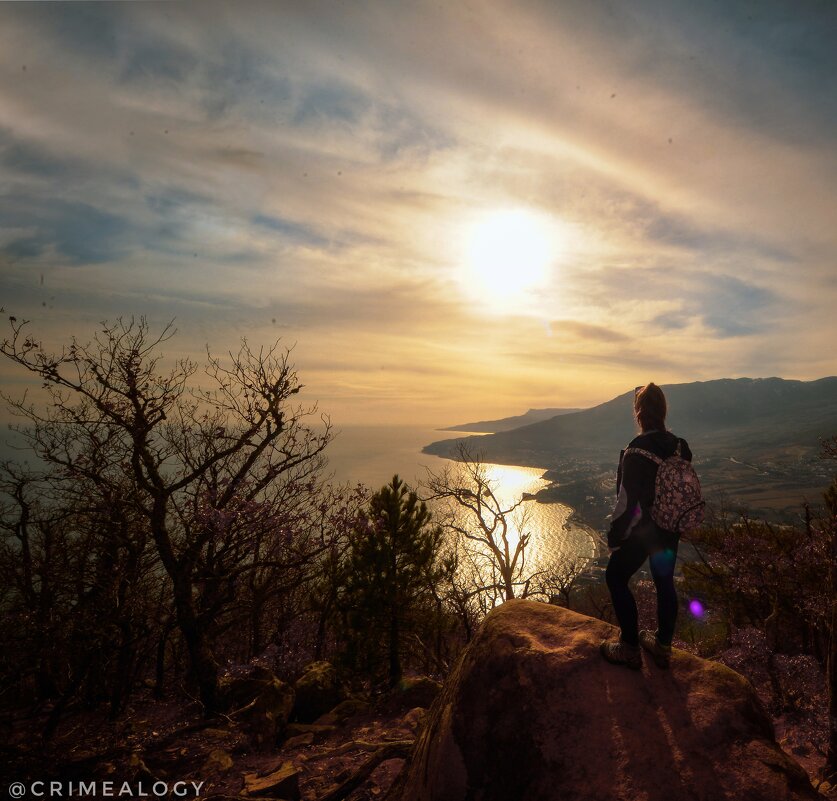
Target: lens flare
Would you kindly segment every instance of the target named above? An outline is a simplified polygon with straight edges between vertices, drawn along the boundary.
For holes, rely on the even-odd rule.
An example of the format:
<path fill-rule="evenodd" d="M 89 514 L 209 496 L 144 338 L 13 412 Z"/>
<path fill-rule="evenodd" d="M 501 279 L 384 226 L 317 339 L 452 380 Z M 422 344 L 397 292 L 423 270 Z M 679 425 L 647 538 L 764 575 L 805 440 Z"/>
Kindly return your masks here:
<path fill-rule="evenodd" d="M 701 618 L 705 615 L 705 610 L 703 605 L 700 601 L 696 599 L 692 599 L 689 604 L 689 609 L 692 615 L 697 618 Z"/>

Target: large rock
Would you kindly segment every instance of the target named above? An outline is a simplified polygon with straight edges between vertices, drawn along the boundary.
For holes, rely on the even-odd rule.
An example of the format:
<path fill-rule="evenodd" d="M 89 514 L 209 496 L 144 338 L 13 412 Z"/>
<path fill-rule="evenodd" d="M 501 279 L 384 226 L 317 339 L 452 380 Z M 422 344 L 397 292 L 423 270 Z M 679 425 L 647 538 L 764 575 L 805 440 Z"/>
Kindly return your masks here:
<path fill-rule="evenodd" d="M 418 707 L 429 708 L 441 690 L 442 684 L 426 676 L 404 677 L 396 687 L 391 690 L 385 707 L 391 711 L 406 711 Z"/>
<path fill-rule="evenodd" d="M 294 705 L 295 695 L 292 686 L 278 679 L 271 671 L 261 668 L 254 668 L 241 675 L 223 677 L 219 683 L 221 700 L 224 707 L 231 710 L 230 718 L 241 724 L 255 745 L 260 746 L 272 746 L 283 736 Z"/>
<path fill-rule="evenodd" d="M 218 695 L 220 707 L 227 712 L 246 706 L 262 692 L 266 685 L 270 683 L 276 678 L 272 671 L 261 666 L 249 664 L 236 666 L 227 673 L 219 678 Z"/>
<path fill-rule="evenodd" d="M 345 699 L 346 695 L 335 668 L 332 664 L 326 661 L 319 661 L 311 663 L 305 667 L 303 673 L 294 684 L 296 699 L 294 710 L 294 715 L 297 720 L 304 723 L 311 723 L 325 713 L 331 710 Z"/>
<path fill-rule="evenodd" d="M 544 801 L 570 799 L 574 801 L 774 801 L 818 798 L 801 767 L 781 750 L 774 739 L 771 723 L 748 680 L 724 666 L 676 650 L 670 671 L 661 671 L 647 658 L 640 673 L 606 663 L 597 652 L 601 641 L 618 633 L 608 624 L 547 604 L 519 600 L 507 602 L 491 613 L 449 677 L 420 734 L 410 763 L 401 776 L 401 801 Z"/>

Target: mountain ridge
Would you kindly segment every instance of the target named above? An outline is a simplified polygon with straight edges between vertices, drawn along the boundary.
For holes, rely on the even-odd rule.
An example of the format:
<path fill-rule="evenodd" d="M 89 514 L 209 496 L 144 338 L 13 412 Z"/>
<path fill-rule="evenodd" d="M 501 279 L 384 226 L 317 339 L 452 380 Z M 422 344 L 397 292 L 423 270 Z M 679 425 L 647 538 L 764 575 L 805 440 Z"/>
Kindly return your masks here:
<path fill-rule="evenodd" d="M 809 381 L 774 377 L 725 379 L 662 385 L 670 408 L 666 424 L 689 442 L 706 495 L 724 496 L 724 503 L 775 519 L 788 519 L 803 500 L 817 500 L 831 481 L 834 466 L 820 459 L 821 439 L 837 435 L 837 375 Z M 437 441 L 424 447 L 423 452 L 455 460 L 461 443 L 481 462 L 542 468 L 553 485 L 538 494 L 538 500 L 567 502 L 591 525 L 602 527 L 612 504 L 617 456 L 637 431 L 633 416 L 633 389 L 594 407 L 499 433 Z"/>
<path fill-rule="evenodd" d="M 727 429 L 738 429 L 743 432 L 754 428 L 757 435 L 770 422 L 776 424 L 776 435 L 767 435 L 766 444 L 781 440 L 795 440 L 800 429 L 824 426 L 837 427 L 837 375 L 808 381 L 775 377 L 757 378 L 716 379 L 708 381 L 661 385 L 668 399 L 670 428 L 690 440 L 715 440 L 714 434 Z M 558 435 L 564 436 L 568 445 L 577 443 L 586 453 L 592 450 L 608 451 L 627 442 L 635 429 L 632 411 L 633 391 L 628 391 L 595 406 L 505 431 L 478 437 L 449 439 L 431 443 L 422 450 L 426 453 L 449 456 L 459 442 L 471 440 L 479 443 L 479 451 L 491 455 L 504 447 L 514 451 L 515 442 L 533 444 L 535 439 L 542 438 L 544 454 Z M 797 420 L 790 420 L 786 411 L 777 410 L 776 403 L 792 402 Z M 821 430 L 818 435 L 829 436 L 833 431 Z M 802 411 L 810 413 L 800 420 Z M 750 390 L 762 390 L 757 395 Z"/>
<path fill-rule="evenodd" d="M 556 416 L 583 411 L 579 406 L 575 408 L 545 408 L 541 409 L 531 408 L 522 414 L 493 420 L 485 420 L 446 427 L 438 430 L 445 431 L 483 433 L 495 433 L 550 419 Z"/>

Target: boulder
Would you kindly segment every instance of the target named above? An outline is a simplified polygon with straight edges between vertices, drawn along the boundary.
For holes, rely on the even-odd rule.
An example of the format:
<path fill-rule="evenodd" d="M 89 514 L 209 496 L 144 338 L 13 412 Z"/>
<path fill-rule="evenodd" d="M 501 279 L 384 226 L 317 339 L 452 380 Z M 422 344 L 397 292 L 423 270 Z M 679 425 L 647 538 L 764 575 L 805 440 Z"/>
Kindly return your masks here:
<path fill-rule="evenodd" d="M 749 681 L 725 666 L 675 650 L 670 671 L 662 671 L 647 657 L 640 672 L 604 662 L 598 650 L 601 641 L 619 635 L 611 625 L 552 605 L 514 599 L 492 611 L 453 669 L 425 722 L 394 796 L 404 801 L 509 801 L 547 801 L 554 799 L 629 801 L 799 801 L 818 798 L 803 769 L 776 744 L 770 720 Z"/>
<path fill-rule="evenodd" d="M 266 684 L 276 678 L 272 671 L 257 665 L 242 665 L 233 667 L 227 674 L 220 676 L 218 690 L 219 706 L 226 711 L 238 709 L 247 705 L 259 694 Z"/>
<path fill-rule="evenodd" d="M 409 710 L 416 707 L 429 708 L 441 690 L 442 686 L 439 682 L 425 676 L 403 678 L 395 692 L 400 705 Z"/>
<path fill-rule="evenodd" d="M 415 707 L 406 713 L 400 722 L 400 725 L 404 728 L 409 730 L 416 731 L 426 718 L 427 710 L 421 707 Z"/>
<path fill-rule="evenodd" d="M 258 693 L 249 704 L 235 711 L 231 717 L 242 724 L 256 746 L 272 746 L 279 739 L 283 737 L 294 705 L 294 690 L 290 685 L 273 676 L 270 680 L 261 681 Z"/>
<path fill-rule="evenodd" d="M 315 723 L 311 724 L 295 723 L 290 723 L 286 728 L 285 733 L 288 738 L 296 737 L 305 734 L 312 734 L 314 738 L 313 742 L 320 743 L 324 741 L 328 736 L 337 730 L 336 725 L 328 725 Z"/>
<path fill-rule="evenodd" d="M 314 744 L 315 736 L 313 732 L 308 732 L 289 737 L 282 745 L 283 750 L 290 750 Z"/>
<path fill-rule="evenodd" d="M 429 708 L 441 690 L 442 686 L 439 682 L 425 676 L 404 677 L 398 684 L 388 692 L 381 704 L 381 710 L 384 714 L 391 715 L 402 714 L 416 707 Z"/>
<path fill-rule="evenodd" d="M 232 753 L 240 752 L 247 749 L 248 743 L 247 733 L 243 731 L 238 727 L 231 726 L 230 728 L 216 728 L 212 727 L 204 729 L 199 734 L 201 740 L 208 743 L 211 747 L 222 748 Z"/>
<path fill-rule="evenodd" d="M 305 723 L 311 723 L 340 703 L 346 696 L 335 667 L 331 663 L 324 661 L 319 661 L 308 664 L 294 685 L 296 700 L 293 714 L 298 721 Z"/>
<path fill-rule="evenodd" d="M 133 772 L 133 779 L 136 781 L 143 781 L 152 783 L 158 780 L 158 777 L 150 770 L 142 756 L 138 751 L 134 751 L 131 755 L 128 762 L 129 767 Z"/>
<path fill-rule="evenodd" d="M 348 698 L 340 703 L 328 712 L 318 718 L 314 723 L 326 725 L 338 725 L 344 723 L 351 718 L 361 714 L 368 713 L 371 709 L 370 704 L 362 699 L 352 698 Z"/>

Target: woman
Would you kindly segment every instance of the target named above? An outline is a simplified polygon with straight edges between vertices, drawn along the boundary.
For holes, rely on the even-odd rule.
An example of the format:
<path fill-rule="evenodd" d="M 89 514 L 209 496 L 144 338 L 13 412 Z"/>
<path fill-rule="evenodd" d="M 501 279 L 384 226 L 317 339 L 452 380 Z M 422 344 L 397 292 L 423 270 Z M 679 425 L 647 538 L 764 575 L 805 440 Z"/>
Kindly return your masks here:
<path fill-rule="evenodd" d="M 659 667 L 666 668 L 670 665 L 671 647 L 678 607 L 674 576 L 679 534 L 660 528 L 651 517 L 658 466 L 652 459 L 635 452 L 622 451 L 617 475 L 617 501 L 608 535 L 608 545 L 612 550 L 606 573 L 606 579 L 621 632 L 619 641 L 601 643 L 601 653 L 607 661 L 636 669 L 641 667 L 640 645 L 651 654 Z M 658 385 L 650 383 L 635 390 L 634 414 L 641 433 L 632 440 L 628 448 L 638 448 L 665 459 L 677 453 L 690 463 L 692 456 L 688 444 L 664 428 L 667 406 L 664 394 Z M 656 632 L 638 631 L 638 617 L 636 603 L 627 583 L 648 558 L 657 594 L 658 627 Z"/>

